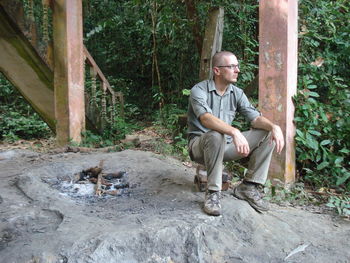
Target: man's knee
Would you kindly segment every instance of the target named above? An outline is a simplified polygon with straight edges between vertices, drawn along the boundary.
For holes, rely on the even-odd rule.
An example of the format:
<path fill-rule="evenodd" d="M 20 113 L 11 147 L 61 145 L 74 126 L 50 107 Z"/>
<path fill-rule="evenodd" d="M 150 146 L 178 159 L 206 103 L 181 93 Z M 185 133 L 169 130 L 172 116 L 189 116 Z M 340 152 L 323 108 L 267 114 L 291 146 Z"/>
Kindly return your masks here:
<path fill-rule="evenodd" d="M 247 140 L 248 140 L 251 150 L 262 147 L 263 148 L 267 148 L 273 150 L 275 146 L 275 142 L 273 141 L 272 140 L 272 132 L 260 129 L 251 129 L 248 134 Z"/>
<path fill-rule="evenodd" d="M 267 145 L 267 146 L 273 150 L 275 147 L 275 141 L 272 140 L 272 133 L 271 131 L 261 130 L 260 130 L 262 134 L 261 133 L 262 139 L 260 145 L 263 144 Z"/>
<path fill-rule="evenodd" d="M 204 144 L 207 146 L 216 147 L 214 146 L 221 147 L 225 144 L 225 136 L 222 134 L 216 131 L 209 131 L 203 135 L 204 137 Z"/>

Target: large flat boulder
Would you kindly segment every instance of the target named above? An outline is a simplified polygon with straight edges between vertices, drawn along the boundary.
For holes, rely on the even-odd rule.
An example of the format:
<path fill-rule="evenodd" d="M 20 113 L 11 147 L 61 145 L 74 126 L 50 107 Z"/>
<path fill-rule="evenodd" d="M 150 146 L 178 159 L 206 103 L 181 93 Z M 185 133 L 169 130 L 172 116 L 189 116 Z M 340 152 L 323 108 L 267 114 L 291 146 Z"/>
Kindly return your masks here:
<path fill-rule="evenodd" d="M 204 194 L 196 191 L 193 182 L 195 170 L 184 166 L 180 161 L 149 152 L 128 150 L 116 153 L 81 153 L 41 154 L 19 151 L 1 154 L 6 158 L 0 159 L 0 215 L 0 262 L 119 262 L 284 262 L 347 262 L 350 257 L 348 246 L 350 235 L 350 224 L 346 222 L 337 220 L 330 215 L 317 214 L 290 207 L 281 207 L 273 205 L 271 211 L 260 215 L 245 202 L 234 198 L 229 191 L 225 193 L 222 201 L 223 215 L 219 217 L 207 216 L 202 210 Z M 104 170 L 108 172 L 125 171 L 130 187 L 120 195 L 111 196 L 77 195 L 62 186 L 74 181 L 74 175 L 87 168 L 98 165 L 104 159 Z"/>

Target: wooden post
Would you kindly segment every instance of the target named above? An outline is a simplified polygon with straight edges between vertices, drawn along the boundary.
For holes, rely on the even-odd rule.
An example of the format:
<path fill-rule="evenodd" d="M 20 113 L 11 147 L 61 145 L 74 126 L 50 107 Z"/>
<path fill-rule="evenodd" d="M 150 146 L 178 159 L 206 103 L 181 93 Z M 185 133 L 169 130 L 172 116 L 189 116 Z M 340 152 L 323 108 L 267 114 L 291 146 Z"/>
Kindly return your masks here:
<path fill-rule="evenodd" d="M 212 78 L 212 57 L 216 52 L 221 51 L 223 31 L 224 19 L 224 8 L 220 7 L 214 7 L 209 12 L 209 18 L 207 24 L 204 38 L 202 48 L 199 77 L 200 80 L 203 80 Z"/>
<path fill-rule="evenodd" d="M 54 84 L 55 106 L 56 128 L 57 141 L 59 145 L 65 145 L 71 141 L 76 142 L 81 142 L 81 133 L 85 128 L 84 91 L 84 71 L 83 36 L 82 13 L 82 0 L 54 0 L 53 21 L 54 55 Z"/>
<path fill-rule="evenodd" d="M 296 93 L 297 77 L 297 0 L 260 0 L 259 13 L 259 104 L 262 114 L 280 126 L 285 136 L 286 145 L 281 155 L 274 153 L 269 172 L 270 179 L 278 179 L 285 183 L 291 183 L 295 181 L 295 148 L 294 143 L 295 127 L 293 123 L 294 113 L 294 108 L 292 100 L 292 96 Z"/>

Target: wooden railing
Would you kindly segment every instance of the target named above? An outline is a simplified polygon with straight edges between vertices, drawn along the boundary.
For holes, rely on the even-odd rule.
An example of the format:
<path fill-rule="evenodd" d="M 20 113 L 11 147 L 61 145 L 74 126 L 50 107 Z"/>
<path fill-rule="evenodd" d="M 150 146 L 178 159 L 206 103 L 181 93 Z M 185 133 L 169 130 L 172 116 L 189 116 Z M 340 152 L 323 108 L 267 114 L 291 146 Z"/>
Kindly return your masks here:
<path fill-rule="evenodd" d="M 85 106 L 86 114 L 88 118 L 91 122 L 95 123 L 96 128 L 101 131 L 107 127 L 107 125 L 111 125 L 115 120 L 116 114 L 119 114 L 120 117 L 124 118 L 124 100 L 122 92 L 114 92 L 109 83 L 100 69 L 86 48 L 84 46 L 85 65 L 86 65 L 85 69 L 89 75 L 85 74 L 86 77 L 89 77 L 90 83 L 85 86 Z M 99 103 L 101 103 L 101 107 L 99 107 Z M 117 105 L 119 105 L 119 109 L 117 109 Z M 88 89 L 87 86 L 91 86 Z"/>

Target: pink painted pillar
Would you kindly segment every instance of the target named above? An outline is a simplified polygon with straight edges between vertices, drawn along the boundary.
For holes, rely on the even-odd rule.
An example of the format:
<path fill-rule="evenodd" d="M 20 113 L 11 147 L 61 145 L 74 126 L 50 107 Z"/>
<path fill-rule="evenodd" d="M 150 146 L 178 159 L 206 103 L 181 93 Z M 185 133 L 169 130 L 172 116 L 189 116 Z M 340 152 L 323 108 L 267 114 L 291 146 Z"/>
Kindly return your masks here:
<path fill-rule="evenodd" d="M 57 140 L 59 145 L 65 145 L 71 141 L 76 142 L 81 142 L 81 133 L 85 128 L 84 85 L 84 71 L 83 67 L 84 63 L 83 44 L 82 4 L 82 0 L 55 0 L 53 8 L 53 27 L 54 49 L 54 86 L 55 104 L 56 132 Z"/>
<path fill-rule="evenodd" d="M 278 179 L 285 183 L 291 183 L 295 181 L 295 147 L 294 143 L 295 127 L 293 122 L 294 114 L 294 106 L 292 100 L 292 96 L 296 93 L 297 79 L 297 39 L 298 35 L 297 20 L 297 10 L 298 12 L 297 0 L 260 0 L 259 9 L 259 103 L 260 109 L 263 115 L 281 127 L 285 137 L 286 145 L 281 155 L 274 153 L 269 172 L 270 180 Z"/>

